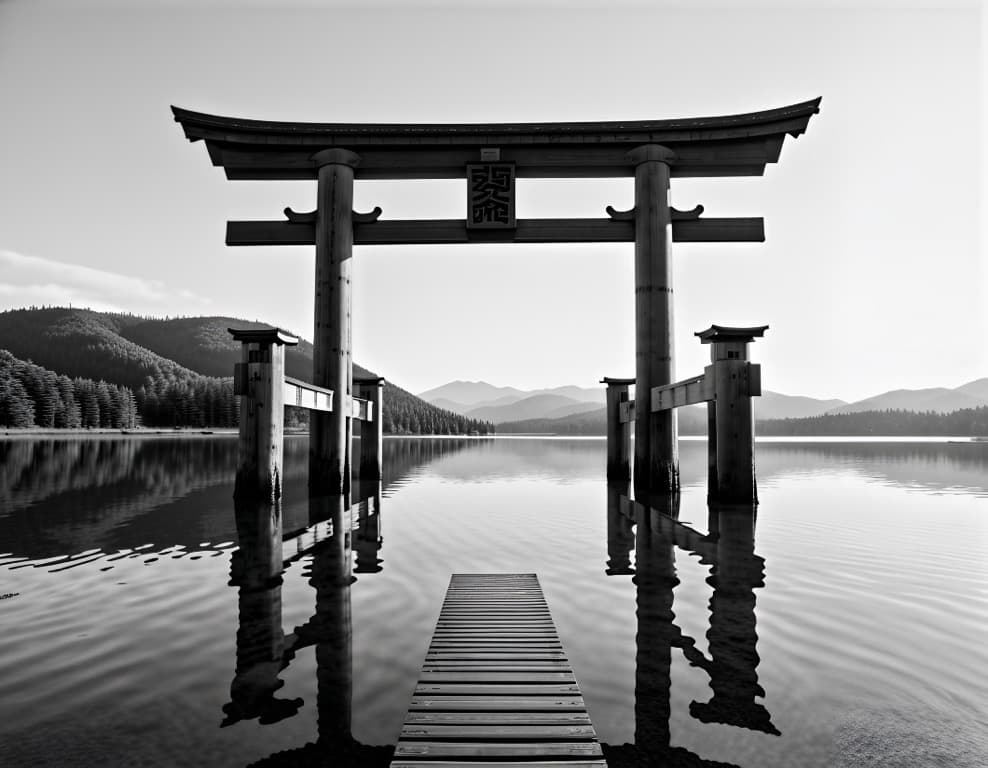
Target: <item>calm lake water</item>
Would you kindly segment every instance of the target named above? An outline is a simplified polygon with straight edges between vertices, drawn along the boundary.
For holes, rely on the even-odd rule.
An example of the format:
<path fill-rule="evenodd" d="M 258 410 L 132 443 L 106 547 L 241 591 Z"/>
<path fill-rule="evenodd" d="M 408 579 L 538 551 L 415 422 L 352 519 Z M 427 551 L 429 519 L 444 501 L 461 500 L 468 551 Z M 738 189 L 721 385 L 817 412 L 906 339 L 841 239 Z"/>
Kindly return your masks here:
<path fill-rule="evenodd" d="M 232 505 L 236 442 L 233 438 L 0 438 L 0 765 L 316 765 L 344 744 L 352 764 L 387 766 L 452 572 L 537 572 L 611 766 L 983 766 L 988 764 L 988 586 L 985 545 L 988 522 L 988 445 L 935 442 L 759 442 L 757 450 L 760 503 L 755 523 L 745 511 L 708 509 L 705 499 L 705 442 L 681 441 L 682 494 L 678 504 L 633 505 L 604 482 L 604 442 L 587 439 L 386 439 L 385 482 L 345 513 L 328 500 L 306 497 L 306 438 L 288 439 L 282 550 L 263 532 L 271 517 Z M 348 513 L 356 526 L 348 542 L 341 534 Z"/>

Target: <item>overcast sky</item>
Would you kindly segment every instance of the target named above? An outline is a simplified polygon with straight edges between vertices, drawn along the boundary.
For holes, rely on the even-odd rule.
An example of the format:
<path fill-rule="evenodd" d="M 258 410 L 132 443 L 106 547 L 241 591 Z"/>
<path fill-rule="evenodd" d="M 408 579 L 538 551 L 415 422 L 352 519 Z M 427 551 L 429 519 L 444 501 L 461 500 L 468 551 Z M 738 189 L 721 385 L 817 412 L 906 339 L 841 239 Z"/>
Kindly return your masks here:
<path fill-rule="evenodd" d="M 229 315 L 269 322 L 312 338 L 313 248 L 226 248 L 225 220 L 280 218 L 283 207 L 313 208 L 315 182 L 230 182 L 210 164 L 203 145 L 186 142 L 169 104 L 220 115 L 293 121 L 462 122 L 653 119 L 728 114 L 768 109 L 822 96 L 821 112 L 761 178 L 673 180 L 672 199 L 680 209 L 703 203 L 709 216 L 764 216 L 764 244 L 678 244 L 674 247 L 677 378 L 700 374 L 708 353 L 691 334 L 710 325 L 771 325 L 753 350 L 766 388 L 785 393 L 856 400 L 888 389 L 951 386 L 988 375 L 988 297 L 983 242 L 985 16 L 980 3 L 744 3 L 366 3 L 146 0 L 142 2 L 0 0 L 0 308 L 57 303 L 159 315 Z M 416 393 L 457 378 L 530 388 L 567 384 L 594 385 L 600 377 L 634 375 L 633 247 L 626 245 L 357 247 L 354 254 L 354 355 L 356 361 Z M 518 216 L 601 217 L 605 206 L 632 207 L 631 180 L 521 181 Z M 382 207 L 386 218 L 448 218 L 465 216 L 465 182 L 357 182 L 356 208 Z"/>

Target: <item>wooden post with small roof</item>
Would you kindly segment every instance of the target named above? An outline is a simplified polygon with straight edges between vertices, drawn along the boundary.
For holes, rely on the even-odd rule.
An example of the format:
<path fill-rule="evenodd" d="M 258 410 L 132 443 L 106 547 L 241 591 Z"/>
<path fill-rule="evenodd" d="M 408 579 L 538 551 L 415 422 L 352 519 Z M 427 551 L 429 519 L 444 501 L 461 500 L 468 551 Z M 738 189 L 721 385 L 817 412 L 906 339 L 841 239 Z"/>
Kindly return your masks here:
<path fill-rule="evenodd" d="M 235 366 L 234 392 L 241 397 L 238 460 L 235 493 L 237 499 L 274 502 L 280 499 L 283 473 L 284 376 L 285 366 L 285 346 L 298 344 L 298 339 L 277 328 L 229 330 L 235 340 L 242 342 L 242 362 Z"/>
<path fill-rule="evenodd" d="M 716 475 L 708 485 L 708 498 L 723 503 L 757 503 L 757 484 L 755 475 L 753 397 L 761 394 L 761 378 L 760 365 L 749 363 L 748 346 L 755 338 L 761 338 L 769 326 L 749 327 L 725 327 L 714 325 L 696 334 L 703 344 L 711 344 L 711 365 L 705 368 L 705 377 L 712 388 L 713 399 L 707 402 L 712 413 L 707 420 L 715 425 L 708 446 Z"/>
<path fill-rule="evenodd" d="M 358 466 L 358 475 L 361 481 L 375 481 L 383 479 L 383 420 L 382 415 L 383 389 L 385 381 L 384 377 L 361 377 L 353 379 L 356 394 L 368 402 L 368 420 L 363 420 L 360 426 L 360 460 Z"/>
<path fill-rule="evenodd" d="M 631 479 L 630 446 L 631 426 L 635 419 L 634 402 L 629 399 L 629 386 L 634 385 L 636 379 L 628 378 L 605 378 L 600 381 L 606 385 L 606 423 L 607 479 L 612 482 Z"/>

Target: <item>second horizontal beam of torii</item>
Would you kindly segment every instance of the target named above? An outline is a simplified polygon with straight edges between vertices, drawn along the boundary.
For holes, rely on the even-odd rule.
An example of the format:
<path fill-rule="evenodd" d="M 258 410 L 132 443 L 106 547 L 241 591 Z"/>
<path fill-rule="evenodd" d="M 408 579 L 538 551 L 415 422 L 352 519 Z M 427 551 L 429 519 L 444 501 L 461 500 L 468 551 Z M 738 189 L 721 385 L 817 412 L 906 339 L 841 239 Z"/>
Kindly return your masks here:
<path fill-rule="evenodd" d="M 380 220 L 364 222 L 355 221 L 353 225 L 353 245 L 446 244 L 491 242 L 550 243 L 635 242 L 635 222 L 603 218 L 599 219 L 519 219 L 515 228 L 506 230 L 469 230 L 465 220 Z M 761 242 L 765 241 L 763 217 L 746 218 L 712 218 L 671 221 L 672 239 L 676 242 Z M 277 221 L 231 221 L 227 223 L 226 244 L 232 246 L 315 245 L 315 222 Z"/>

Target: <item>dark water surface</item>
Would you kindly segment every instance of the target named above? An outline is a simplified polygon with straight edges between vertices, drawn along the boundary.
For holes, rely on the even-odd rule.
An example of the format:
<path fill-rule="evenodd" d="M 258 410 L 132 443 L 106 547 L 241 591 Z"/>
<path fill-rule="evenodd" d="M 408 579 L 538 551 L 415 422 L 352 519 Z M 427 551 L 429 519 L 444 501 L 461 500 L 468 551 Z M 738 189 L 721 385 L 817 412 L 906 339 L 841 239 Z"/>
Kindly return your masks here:
<path fill-rule="evenodd" d="M 988 526 L 988 446 L 922 442 L 760 442 L 757 449 L 760 498 L 755 526 L 744 511 L 708 509 L 705 500 L 705 442 L 681 442 L 682 494 L 679 504 L 632 505 L 604 482 L 604 441 L 551 439 L 386 439 L 386 481 L 348 511 L 306 494 L 306 438 L 288 439 L 282 550 L 271 540 L 270 514 L 232 506 L 235 438 L 0 438 L 0 765 L 342 765 L 341 744 L 353 765 L 386 765 L 399 732 L 451 572 L 536 572 L 612 766 L 988 766 L 988 587 L 985 545 Z M 341 535 L 351 515 L 356 527 L 348 540 Z"/>

